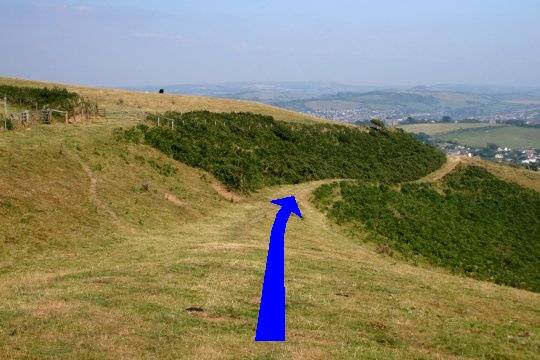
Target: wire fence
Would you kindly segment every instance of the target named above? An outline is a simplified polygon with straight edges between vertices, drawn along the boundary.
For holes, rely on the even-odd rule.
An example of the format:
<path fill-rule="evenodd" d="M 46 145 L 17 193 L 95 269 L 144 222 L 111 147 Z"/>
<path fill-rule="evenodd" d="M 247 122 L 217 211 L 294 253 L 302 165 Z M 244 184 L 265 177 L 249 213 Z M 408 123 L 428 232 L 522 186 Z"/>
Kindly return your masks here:
<path fill-rule="evenodd" d="M 32 125 L 43 124 L 51 124 L 53 120 L 63 122 L 66 124 L 71 124 L 89 122 L 93 116 L 105 117 L 107 115 L 104 109 L 96 107 L 82 107 L 73 111 L 69 112 L 65 110 L 48 107 L 29 109 L 23 109 L 19 106 L 10 104 L 5 96 L 3 99 L 0 99 L 0 130 L 13 130 L 19 127 L 27 128 Z"/>

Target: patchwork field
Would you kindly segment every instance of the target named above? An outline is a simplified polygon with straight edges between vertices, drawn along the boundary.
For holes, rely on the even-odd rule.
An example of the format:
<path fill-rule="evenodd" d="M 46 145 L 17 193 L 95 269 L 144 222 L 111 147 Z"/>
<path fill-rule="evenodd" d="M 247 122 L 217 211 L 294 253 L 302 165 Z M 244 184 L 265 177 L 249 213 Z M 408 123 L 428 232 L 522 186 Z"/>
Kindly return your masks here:
<path fill-rule="evenodd" d="M 479 147 L 485 147 L 487 144 L 492 143 L 516 149 L 536 149 L 540 148 L 540 129 L 523 127 L 499 125 L 493 125 L 486 123 L 429 123 L 427 124 L 415 124 L 398 126 L 405 131 L 412 133 L 424 133 L 431 136 L 435 139 L 449 141 L 454 141 L 464 145 Z"/>
<path fill-rule="evenodd" d="M 462 144 L 474 146 L 483 147 L 490 143 L 492 143 L 516 149 L 540 149 L 540 128 L 531 128 L 511 126 L 500 126 L 498 127 L 491 127 L 471 129 L 460 130 L 437 135 L 439 139 L 455 141 Z"/>

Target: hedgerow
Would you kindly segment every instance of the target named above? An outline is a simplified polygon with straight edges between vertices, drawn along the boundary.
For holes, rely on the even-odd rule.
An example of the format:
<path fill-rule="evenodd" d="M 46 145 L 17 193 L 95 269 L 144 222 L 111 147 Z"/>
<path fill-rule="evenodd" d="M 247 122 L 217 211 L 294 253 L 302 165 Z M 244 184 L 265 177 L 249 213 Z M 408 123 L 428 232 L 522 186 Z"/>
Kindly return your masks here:
<path fill-rule="evenodd" d="M 230 188 L 245 193 L 259 189 L 265 186 L 330 178 L 350 178 L 391 183 L 417 179 L 438 168 L 445 160 L 445 155 L 433 147 L 421 143 L 402 131 L 377 127 L 369 129 L 329 124 L 301 124 L 276 121 L 271 117 L 247 113 L 213 113 L 201 111 L 183 114 L 173 113 L 149 116 L 150 120 L 156 125 L 160 117 L 160 126 L 141 126 L 125 131 L 124 136 L 133 141 L 142 141 L 189 165 L 207 170 Z"/>
<path fill-rule="evenodd" d="M 540 292 L 540 196 L 538 192 L 499 180 L 481 167 L 470 166 L 458 169 L 445 177 L 439 185 L 429 184 L 403 184 L 400 191 L 385 185 L 360 184 L 344 182 L 320 186 L 314 194 L 314 202 L 339 224 L 353 224 L 358 222 L 378 235 L 373 237 L 375 241 L 386 244 L 406 255 L 420 254 L 431 262 L 474 277 Z"/>
<path fill-rule="evenodd" d="M 41 88 L 35 87 L 26 87 L 6 85 L 0 85 L 0 99 L 6 97 L 8 102 L 14 105 L 22 108 L 26 107 L 32 109 L 36 107 L 39 109 L 46 107 L 53 108 L 64 111 L 72 111 L 83 102 L 83 101 L 77 93 L 71 92 L 64 88 L 49 88 L 45 87 Z"/>

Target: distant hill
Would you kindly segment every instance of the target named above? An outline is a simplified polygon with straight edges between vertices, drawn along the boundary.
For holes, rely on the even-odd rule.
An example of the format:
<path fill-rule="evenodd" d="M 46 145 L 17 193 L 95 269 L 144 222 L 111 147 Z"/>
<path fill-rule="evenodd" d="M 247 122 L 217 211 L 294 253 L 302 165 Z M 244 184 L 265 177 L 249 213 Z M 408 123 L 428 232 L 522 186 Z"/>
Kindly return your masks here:
<path fill-rule="evenodd" d="M 184 84 L 157 86 L 157 85 L 129 87 L 125 89 L 132 90 L 155 92 L 162 87 L 167 92 L 175 94 L 183 94 L 229 98 L 259 101 L 273 104 L 279 102 L 316 97 L 341 91 L 368 91 L 374 89 L 373 87 L 348 85 L 332 82 L 238 82 L 234 83 L 208 84 Z"/>
<path fill-rule="evenodd" d="M 188 94 L 260 101 L 269 104 L 335 120 L 354 122 L 378 117 L 383 119 L 396 120 L 411 116 L 421 119 L 440 120 L 443 115 L 458 119 L 473 118 L 484 120 L 499 119 L 540 120 L 540 89 L 503 86 L 485 86 L 442 84 L 427 86 L 403 87 L 350 85 L 332 82 L 258 82 L 252 83 L 201 84 L 187 85 L 155 86 L 142 86 L 130 89 L 156 92 L 160 87 L 171 93 Z"/>
<path fill-rule="evenodd" d="M 452 91 L 439 91 L 423 87 L 402 91 L 374 91 L 358 93 L 352 92 L 344 92 L 308 99 L 290 101 L 276 104 L 285 107 L 300 111 L 312 113 L 324 116 L 325 112 L 356 111 L 358 120 L 367 120 L 372 117 L 397 120 L 410 116 L 418 119 L 439 120 L 444 116 L 449 116 L 456 119 L 464 119 L 471 118 L 483 120 L 504 119 L 540 120 L 540 96 L 533 94 L 516 93 L 512 94 L 488 94 L 468 93 Z"/>

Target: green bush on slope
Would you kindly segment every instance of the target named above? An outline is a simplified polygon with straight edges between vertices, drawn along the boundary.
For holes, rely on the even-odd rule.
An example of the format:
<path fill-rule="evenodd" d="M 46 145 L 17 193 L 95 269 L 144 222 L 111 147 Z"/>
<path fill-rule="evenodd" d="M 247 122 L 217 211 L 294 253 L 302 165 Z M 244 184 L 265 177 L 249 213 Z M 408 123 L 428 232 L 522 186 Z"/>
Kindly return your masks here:
<path fill-rule="evenodd" d="M 49 88 L 45 87 L 41 88 L 33 87 L 26 87 L 6 85 L 0 85 L 0 100 L 6 98 L 9 104 L 22 108 L 34 109 L 36 106 L 39 110 L 44 107 L 48 107 L 60 110 L 72 112 L 75 108 L 84 102 L 78 94 L 74 92 L 71 92 L 64 88 Z"/>
<path fill-rule="evenodd" d="M 0 85 L 0 100 L 7 99 L 10 110 L 16 109 L 39 110 L 43 108 L 49 108 L 67 112 L 72 115 L 83 110 L 87 113 L 95 113 L 97 110 L 97 104 L 91 102 L 75 93 L 64 88 L 55 87 L 51 88 L 43 87 L 44 88 L 22 86 Z M 53 117 L 58 115 L 53 113 Z"/>
<path fill-rule="evenodd" d="M 123 136 L 133 141 L 142 141 L 189 165 L 207 170 L 232 189 L 247 193 L 265 186 L 330 178 L 350 178 L 389 183 L 395 183 L 419 178 L 439 167 L 445 160 L 444 154 L 432 147 L 418 142 L 411 136 L 399 130 L 369 129 L 329 124 L 298 124 L 276 121 L 271 117 L 246 113 L 213 113 L 201 111 L 183 114 L 170 112 L 160 116 L 160 126 L 149 127 L 144 125 L 125 131 Z M 156 124 L 159 115 L 149 117 Z M 175 119 L 174 128 L 171 119 Z"/>
<path fill-rule="evenodd" d="M 400 191 L 381 185 L 364 185 L 344 182 L 320 186 L 314 194 L 314 200 L 319 207 L 326 210 L 331 218 L 342 224 L 361 222 L 364 226 L 382 236 L 377 239 L 406 254 L 420 254 L 432 262 L 475 277 L 517 287 L 540 291 L 540 219 L 540 196 L 538 192 L 499 180 L 481 167 L 472 166 L 458 169 L 441 180 L 440 188 L 433 184 L 403 184 Z M 336 192 L 342 197 L 337 200 Z"/>

